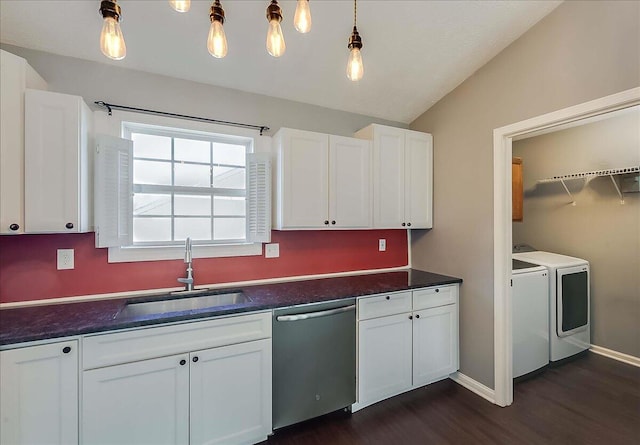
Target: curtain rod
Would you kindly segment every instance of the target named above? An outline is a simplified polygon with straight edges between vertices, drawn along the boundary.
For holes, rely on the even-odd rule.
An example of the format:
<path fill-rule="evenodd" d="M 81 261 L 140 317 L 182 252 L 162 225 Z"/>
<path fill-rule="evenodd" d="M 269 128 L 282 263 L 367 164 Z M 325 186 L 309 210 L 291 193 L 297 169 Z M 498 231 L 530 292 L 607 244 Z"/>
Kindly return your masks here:
<path fill-rule="evenodd" d="M 160 111 L 138 108 L 112 104 L 102 101 L 94 101 L 95 104 L 106 109 L 109 115 L 112 115 L 112 110 L 115 109 L 140 113 L 179 118 L 198 121 L 218 124 L 237 127 L 259 130 L 261 137 L 264 131 L 271 129 L 267 126 L 256 125 L 219 120 L 194 116 L 185 115 Z"/>

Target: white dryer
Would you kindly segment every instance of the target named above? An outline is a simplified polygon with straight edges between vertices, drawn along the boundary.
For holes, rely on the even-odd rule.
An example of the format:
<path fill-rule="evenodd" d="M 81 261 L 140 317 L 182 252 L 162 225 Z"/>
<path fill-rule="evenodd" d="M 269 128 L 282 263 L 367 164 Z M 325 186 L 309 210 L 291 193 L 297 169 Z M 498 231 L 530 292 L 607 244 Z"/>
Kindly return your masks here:
<path fill-rule="evenodd" d="M 512 258 L 547 267 L 549 274 L 549 298 L 550 362 L 558 361 L 586 350 L 590 347 L 590 299 L 589 262 L 583 259 L 542 251 L 532 251 L 530 252 L 514 253 Z"/>
<path fill-rule="evenodd" d="M 546 267 L 514 259 L 512 266 L 512 326 L 513 338 L 512 347 L 513 377 L 516 378 L 533 372 L 545 367 L 549 362 L 549 275 Z"/>

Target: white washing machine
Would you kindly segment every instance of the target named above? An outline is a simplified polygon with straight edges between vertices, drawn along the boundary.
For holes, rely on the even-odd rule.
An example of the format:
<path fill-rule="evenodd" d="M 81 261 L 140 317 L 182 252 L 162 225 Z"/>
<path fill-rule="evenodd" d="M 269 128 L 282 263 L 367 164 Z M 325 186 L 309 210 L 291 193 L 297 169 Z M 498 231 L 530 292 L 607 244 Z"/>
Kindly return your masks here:
<path fill-rule="evenodd" d="M 549 275 L 546 267 L 514 259 L 512 263 L 512 324 L 513 340 L 512 345 L 513 377 L 516 378 L 543 368 L 549 363 Z"/>
<path fill-rule="evenodd" d="M 583 259 L 542 251 L 532 251 L 530 252 L 514 253 L 512 258 L 547 267 L 549 274 L 549 323 L 550 361 L 555 362 L 571 356 L 586 350 L 590 347 L 590 301 L 589 262 Z"/>

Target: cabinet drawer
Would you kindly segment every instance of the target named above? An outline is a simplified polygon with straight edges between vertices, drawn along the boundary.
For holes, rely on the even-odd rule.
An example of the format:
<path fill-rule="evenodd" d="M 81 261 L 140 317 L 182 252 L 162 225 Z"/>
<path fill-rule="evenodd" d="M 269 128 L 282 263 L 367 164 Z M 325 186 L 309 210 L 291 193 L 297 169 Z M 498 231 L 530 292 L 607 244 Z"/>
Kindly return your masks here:
<path fill-rule="evenodd" d="M 399 293 L 386 294 L 370 297 L 360 298 L 358 301 L 358 320 L 364 320 L 384 316 L 397 314 L 412 311 L 411 292 L 401 292 Z"/>
<path fill-rule="evenodd" d="M 83 369 L 90 369 L 198 350 L 256 340 L 271 337 L 271 312 L 235 316 L 199 322 L 193 322 L 169 326 L 146 328 L 129 331 L 83 337 Z"/>
<path fill-rule="evenodd" d="M 441 306 L 456 303 L 458 296 L 458 285 L 448 285 L 446 286 L 440 286 L 417 290 L 413 290 L 413 310 L 418 310 Z"/>

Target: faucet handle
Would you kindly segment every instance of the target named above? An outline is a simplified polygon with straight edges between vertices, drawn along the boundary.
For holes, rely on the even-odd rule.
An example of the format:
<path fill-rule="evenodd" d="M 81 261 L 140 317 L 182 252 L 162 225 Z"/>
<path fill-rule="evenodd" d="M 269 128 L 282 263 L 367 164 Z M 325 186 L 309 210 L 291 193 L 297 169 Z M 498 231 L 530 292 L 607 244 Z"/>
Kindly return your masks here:
<path fill-rule="evenodd" d="M 194 279 L 191 277 L 189 278 L 178 278 L 177 281 L 184 284 L 192 284 L 194 283 Z"/>

